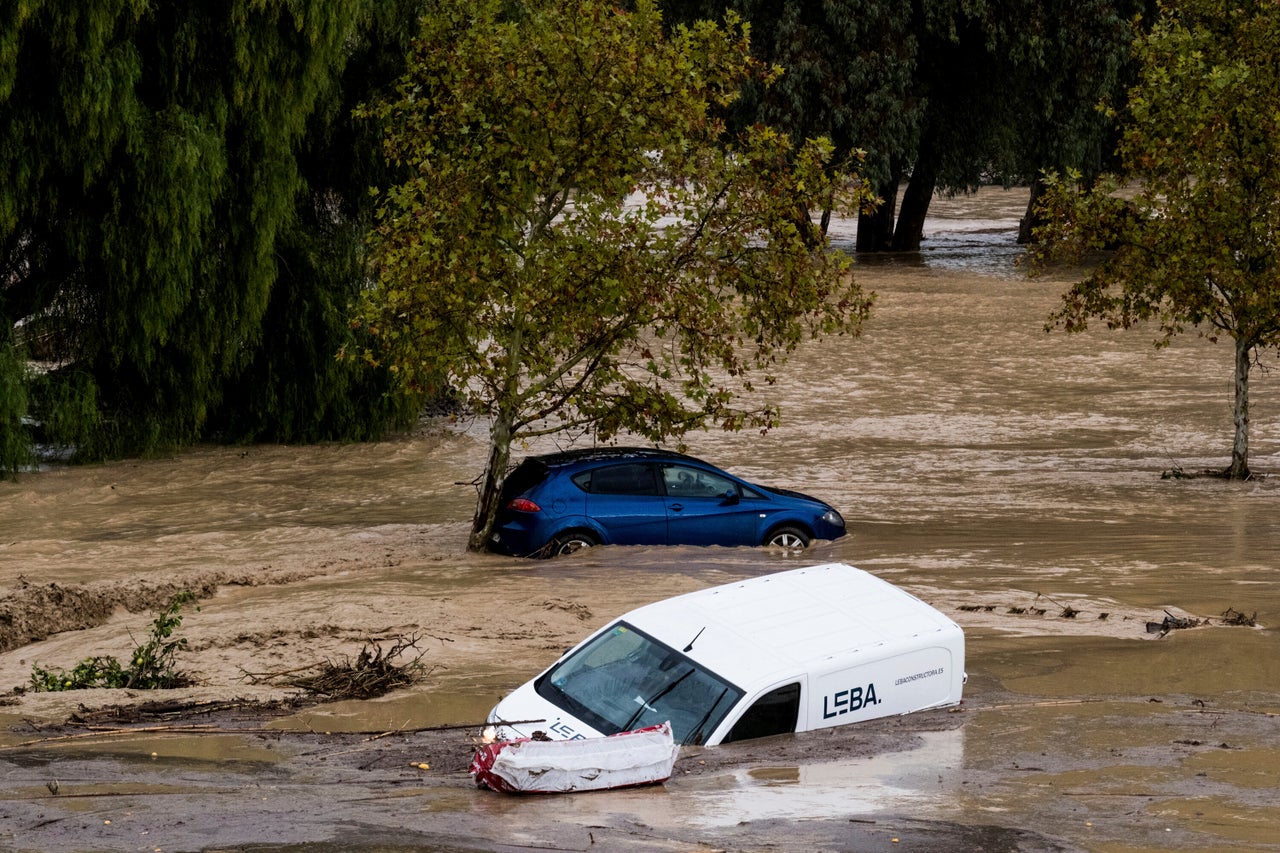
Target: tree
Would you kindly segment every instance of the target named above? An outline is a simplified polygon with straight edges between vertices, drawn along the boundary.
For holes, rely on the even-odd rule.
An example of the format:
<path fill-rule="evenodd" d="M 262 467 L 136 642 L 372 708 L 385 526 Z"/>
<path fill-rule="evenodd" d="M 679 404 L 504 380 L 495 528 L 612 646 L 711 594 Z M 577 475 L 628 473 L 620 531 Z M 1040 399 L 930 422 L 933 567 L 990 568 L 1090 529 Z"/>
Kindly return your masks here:
<path fill-rule="evenodd" d="M 1121 82 L 1131 40 L 1131 20 L 1146 0 L 1035 0 L 928 0 L 918 6 L 916 31 L 921 42 L 913 94 L 926 103 L 901 209 L 888 249 L 911 252 L 919 248 L 929 204 L 936 190 L 951 194 L 974 191 L 984 183 L 997 182 L 1007 186 L 1032 184 L 1034 194 L 1040 170 L 1072 168 L 1096 174 L 1101 165 L 1100 153 L 1113 128 L 1092 108 L 1099 100 L 1112 94 Z"/>
<path fill-rule="evenodd" d="M 295 199 L 295 214 L 276 240 L 276 275 L 261 323 L 262 342 L 228 382 L 203 431 L 225 441 L 314 442 L 328 440 L 369 440 L 381 436 L 388 427 L 409 424 L 421 413 L 421 398 L 397 393 L 386 370 L 366 370 L 362 365 L 334 357 L 342 347 L 375 343 L 352 332 L 349 307 L 358 300 L 367 275 L 364 237 L 373 224 L 374 202 L 368 188 L 387 185 L 394 177 L 381 153 L 381 129 L 374 123 L 356 119 L 352 113 L 359 104 L 389 93 L 403 73 L 410 41 L 417 28 L 418 0 L 382 0 L 366 4 L 346 47 L 346 58 L 335 85 L 318 100 L 294 153 L 302 186 Z"/>
<path fill-rule="evenodd" d="M 825 169 L 832 147 L 816 140 L 796 153 L 785 136 L 759 125 L 728 141 L 711 109 L 731 102 L 748 76 L 766 71 L 750 59 L 743 26 L 731 15 L 722 28 L 705 22 L 663 33 L 661 17 L 649 0 L 624 13 L 607 0 L 547 0 L 516 5 L 496 0 L 440 2 L 427 17 L 396 97 L 366 110 L 389 123 L 385 154 L 411 172 L 407 180 L 384 191 L 372 247 L 378 278 L 360 313 L 406 387 L 454 389 L 490 417 L 490 447 L 468 547 L 482 549 L 492 526 L 514 441 L 562 431 L 586 431 L 606 440 L 628 430 L 657 443 L 714 421 L 729 429 L 774 425 L 777 409 L 740 399 L 808 335 L 857 332 L 870 307 L 840 253 L 826 251 L 821 235 L 797 211 L 818 200 L 857 205 L 856 188 L 832 180 Z"/>
<path fill-rule="evenodd" d="M 318 418 L 345 402 L 318 392 L 360 388 L 349 364 L 334 367 L 333 355 L 350 337 L 342 288 L 356 293 L 361 240 L 328 241 L 312 252 L 326 227 L 338 232 L 343 213 L 326 185 L 309 188 L 298 156 L 304 140 L 332 124 L 312 120 L 341 101 L 343 72 L 371 17 L 371 0 L 233 0 L 229 2 L 152 3 L 145 0 L 24 0 L 0 10 L 0 340 L 8 353 L 0 362 L 39 360 L 46 369 L 26 373 L 24 404 L 50 440 L 75 446 L 83 459 L 145 452 L 189 443 L 205 435 L 211 413 L 220 410 L 219 427 L 238 437 L 315 435 L 289 423 L 299 405 L 321 407 Z M 15 394 L 0 395 L 0 430 L 12 429 Z M 319 202 L 326 209 L 309 224 L 298 216 Z M 276 318 L 273 338 L 262 342 L 263 320 Z M 28 434 L 12 442 L 0 435 L 0 448 L 30 444 Z M 282 265 L 297 276 L 276 289 Z"/>
<path fill-rule="evenodd" d="M 728 5 L 749 21 L 756 58 L 783 66 L 780 83 L 762 93 L 750 88 L 734 112 L 737 122 L 768 121 L 802 138 L 818 129 L 835 140 L 837 151 L 860 149 L 867 153 L 861 173 L 877 191 L 881 203 L 859 215 L 857 251 L 918 251 L 928 210 L 935 192 L 972 192 L 984 183 L 1033 184 L 1044 168 L 1097 170 L 1111 126 L 1092 107 L 1120 84 L 1131 39 L 1131 17 L 1150 0 L 918 0 L 827 0 L 821 4 L 792 0 L 701 0 L 693 3 L 668 1 L 667 6 L 686 15 Z M 907 182 L 900 210 L 896 200 L 902 181 Z"/>
<path fill-rule="evenodd" d="M 750 79 L 731 108 L 730 127 L 742 128 L 759 121 L 788 131 L 797 150 L 807 139 L 824 135 L 833 141 L 833 163 L 856 167 L 861 178 L 880 192 L 884 202 L 875 210 L 860 211 L 859 250 L 869 247 L 868 239 L 885 220 L 892 229 L 897 188 L 903 173 L 903 159 L 918 134 L 922 103 L 912 90 L 917 61 L 912 4 L 879 0 L 830 0 L 823 2 L 748 0 L 667 0 L 665 18 L 688 22 L 718 16 L 727 7 L 749 22 L 752 54 L 760 61 L 782 67 L 781 77 L 770 86 Z M 859 150 L 866 155 L 855 162 L 850 155 Z"/>
<path fill-rule="evenodd" d="M 1113 328 L 1128 328 L 1149 320 L 1159 325 L 1158 347 L 1192 327 L 1212 341 L 1223 335 L 1234 340 L 1234 434 L 1228 478 L 1249 478 L 1249 374 L 1261 350 L 1280 345 L 1280 71 L 1280 6 L 1260 0 L 1169 0 L 1149 33 L 1136 41 L 1140 80 L 1129 93 L 1118 154 L 1131 186 L 1124 193 L 1118 178 L 1108 175 L 1084 189 L 1074 175 L 1051 176 L 1042 209 L 1048 223 L 1036 233 L 1041 244 L 1032 259 L 1039 265 L 1051 260 L 1078 261 L 1085 252 L 1106 251 L 1103 261 L 1064 294 L 1063 304 L 1051 318 L 1051 325 L 1079 332 L 1095 317 Z"/>

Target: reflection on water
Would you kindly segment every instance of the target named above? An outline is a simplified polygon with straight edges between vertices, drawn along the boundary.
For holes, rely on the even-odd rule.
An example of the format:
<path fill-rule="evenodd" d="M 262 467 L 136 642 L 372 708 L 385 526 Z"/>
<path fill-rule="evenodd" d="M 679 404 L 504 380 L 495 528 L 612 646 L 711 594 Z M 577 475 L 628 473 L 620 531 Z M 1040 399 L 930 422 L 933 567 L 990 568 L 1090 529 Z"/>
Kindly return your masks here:
<path fill-rule="evenodd" d="M 818 764 L 759 768 L 706 777 L 676 778 L 666 784 L 665 796 L 651 789 L 622 790 L 588 798 L 562 798 L 555 805 L 566 816 L 588 816 L 600 807 L 594 800 L 608 798 L 607 810 L 655 828 L 690 826 L 706 829 L 732 827 L 742 822 L 775 820 L 798 821 L 829 818 L 835 815 L 863 815 L 878 812 L 916 812 L 960 785 L 959 773 L 963 765 L 963 734 L 961 730 L 919 733 L 919 745 L 888 755 Z"/>
<path fill-rule="evenodd" d="M 855 815 L 886 811 L 900 813 L 916 812 L 959 786 L 963 760 L 963 734 L 962 730 L 919 733 L 920 744 L 910 749 L 874 757 L 794 767 L 743 771 L 733 774 L 734 785 L 700 790 L 697 784 L 690 785 L 692 796 L 676 798 L 679 803 L 672 811 L 688 811 L 679 818 L 700 827 L 731 826 L 744 821 L 767 819 L 801 820 L 826 818 L 833 814 Z"/>
<path fill-rule="evenodd" d="M 1017 244 L 1018 224 L 1026 209 L 1028 194 L 1026 189 L 1003 190 L 992 186 L 975 195 L 935 200 L 925 221 L 923 241 L 919 252 L 862 254 L 857 256 L 858 268 L 865 271 L 880 269 L 921 272 L 926 271 L 967 273 L 1002 278 L 1016 278 L 1022 276 L 1016 262 L 1022 250 Z M 832 224 L 828 233 L 833 245 L 853 254 L 856 238 L 856 220 L 836 220 Z"/>

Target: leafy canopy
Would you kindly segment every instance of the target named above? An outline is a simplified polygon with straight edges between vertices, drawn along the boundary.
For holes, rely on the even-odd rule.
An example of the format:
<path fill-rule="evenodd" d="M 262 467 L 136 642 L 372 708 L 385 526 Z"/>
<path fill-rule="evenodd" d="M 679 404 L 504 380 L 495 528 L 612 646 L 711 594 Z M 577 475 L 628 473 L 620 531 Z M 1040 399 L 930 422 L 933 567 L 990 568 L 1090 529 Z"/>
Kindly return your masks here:
<path fill-rule="evenodd" d="M 0 470 L 16 471 L 30 455 L 35 420 L 42 442 L 74 447 L 81 459 L 163 450 L 207 437 L 294 440 L 374 434 L 385 411 L 377 374 L 367 380 L 332 356 L 350 336 L 347 307 L 362 282 L 362 240 L 370 215 L 361 152 L 377 153 L 376 137 L 347 135 L 351 106 L 400 75 L 386 58 L 403 56 L 394 12 L 403 14 L 411 0 L 195 0 L 180 4 L 129 0 L 21 0 L 0 5 L 0 378 Z M 29 358 L 43 363 L 39 371 L 18 370 Z"/>
<path fill-rule="evenodd" d="M 1083 192 L 1068 178 L 1056 177 L 1048 208 L 1055 221 L 1040 234 L 1047 257 L 1078 259 L 1083 251 L 1115 247 L 1117 251 L 1072 290 L 1054 320 L 1069 329 L 1083 328 L 1091 316 L 1103 319 L 1113 328 L 1158 319 L 1163 343 L 1189 326 L 1200 326 L 1210 337 L 1224 332 L 1259 346 L 1275 345 L 1280 334 L 1280 125 L 1280 9 L 1274 4 L 1211 0 L 1185 0 L 1166 5 L 1151 34 L 1136 44 L 1143 71 L 1138 85 L 1131 91 L 1120 153 L 1132 191 L 1124 193 L 1114 175 Z"/>
<path fill-rule="evenodd" d="M 658 442 L 714 420 L 727 428 L 773 425 L 777 410 L 739 405 L 739 395 L 809 335 L 856 332 L 870 304 L 849 275 L 846 257 L 829 251 L 802 213 L 809 204 L 834 198 L 846 209 L 860 202 L 853 182 L 835 183 L 822 168 L 832 146 L 817 140 L 794 152 L 786 135 L 757 126 L 728 141 L 715 109 L 731 102 L 747 77 L 775 74 L 749 58 L 746 28 L 731 14 L 720 27 L 704 21 L 664 34 L 659 12 L 646 0 L 625 13 L 606 0 L 551 0 L 523 4 L 443 2 L 427 17 L 395 97 L 365 111 L 389 123 L 384 151 L 410 178 L 383 191 L 372 247 L 379 280 L 360 307 L 360 319 L 376 333 L 404 382 L 413 387 L 449 386 L 492 415 L 493 436 L 486 492 L 500 485 L 511 439 L 573 428 L 610 438 L 628 430 Z M 489 517 L 483 492 L 477 528 Z"/>

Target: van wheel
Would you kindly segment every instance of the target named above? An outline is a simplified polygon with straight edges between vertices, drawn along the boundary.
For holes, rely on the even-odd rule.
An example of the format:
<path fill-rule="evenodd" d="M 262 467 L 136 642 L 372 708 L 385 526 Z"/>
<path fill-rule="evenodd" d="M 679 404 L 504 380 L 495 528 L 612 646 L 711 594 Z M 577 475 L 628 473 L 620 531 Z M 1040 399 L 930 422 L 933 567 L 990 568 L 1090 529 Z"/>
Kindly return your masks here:
<path fill-rule="evenodd" d="M 598 543 L 594 537 L 582 531 L 569 531 L 553 539 L 548 548 L 548 556 L 559 556 L 574 553 L 584 548 L 595 547 Z"/>
<path fill-rule="evenodd" d="M 803 531 L 794 527 L 781 527 L 771 533 L 765 542 L 766 546 L 778 547 L 788 551 L 799 551 L 807 548 L 810 543 L 810 537 Z"/>

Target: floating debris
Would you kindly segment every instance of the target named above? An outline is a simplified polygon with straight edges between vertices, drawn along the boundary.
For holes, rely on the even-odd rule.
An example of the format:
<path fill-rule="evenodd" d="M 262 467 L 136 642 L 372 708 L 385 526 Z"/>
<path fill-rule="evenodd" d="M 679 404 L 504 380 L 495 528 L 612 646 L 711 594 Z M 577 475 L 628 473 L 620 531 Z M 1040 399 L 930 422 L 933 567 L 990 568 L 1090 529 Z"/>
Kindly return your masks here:
<path fill-rule="evenodd" d="M 1159 622 L 1146 622 L 1147 633 L 1165 635 L 1172 630 L 1186 629 L 1208 624 L 1209 621 L 1186 617 L 1178 617 L 1171 614 L 1166 609 L 1164 621 Z"/>
<path fill-rule="evenodd" d="M 1257 627 L 1256 615 L 1257 616 L 1256 610 L 1253 614 L 1247 616 L 1242 612 L 1229 607 L 1222 615 L 1223 625 L 1251 627 Z"/>

